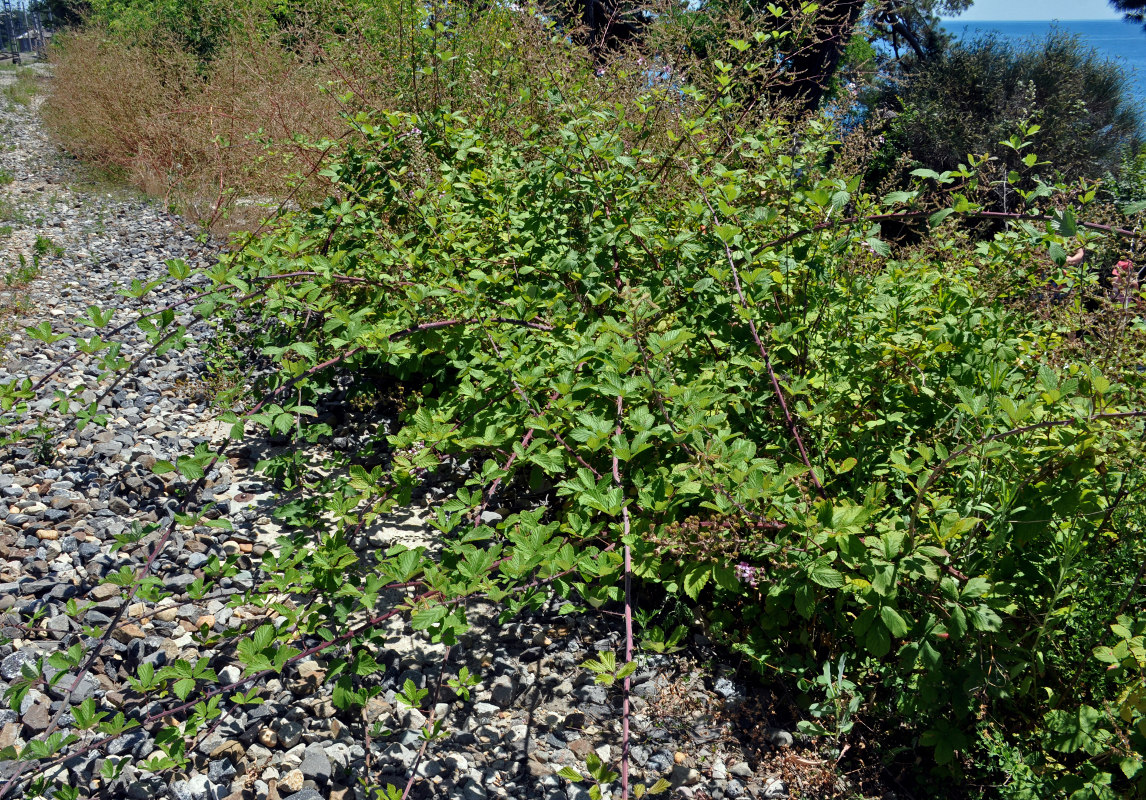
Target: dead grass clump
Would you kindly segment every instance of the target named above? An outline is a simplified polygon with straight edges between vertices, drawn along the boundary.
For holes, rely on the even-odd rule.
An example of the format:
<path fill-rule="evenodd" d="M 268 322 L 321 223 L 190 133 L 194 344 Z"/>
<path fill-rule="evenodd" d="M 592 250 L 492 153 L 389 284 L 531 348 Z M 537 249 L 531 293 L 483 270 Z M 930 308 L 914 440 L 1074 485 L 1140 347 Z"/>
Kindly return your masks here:
<path fill-rule="evenodd" d="M 585 105 L 621 115 L 640 105 L 647 125 L 623 127 L 626 147 L 676 153 L 682 112 L 709 103 L 712 97 L 683 90 L 686 83 L 711 89 L 718 84 L 706 60 L 671 62 L 666 53 L 681 52 L 682 43 L 654 35 L 642 50 L 631 44 L 602 50 L 577 44 L 579 37 L 560 34 L 545 17 L 511 8 L 441 4 L 414 10 L 396 0 L 346 5 L 337 0 L 319 12 L 299 7 L 289 23 L 251 8 L 249 20 L 236 15 L 204 53 L 188 47 L 185 28 L 114 29 L 94 23 L 57 39 L 52 53 L 56 73 L 43 117 L 61 144 L 78 157 L 112 172 L 218 232 L 251 228 L 289 198 L 303 206 L 324 185 L 315 177 L 322 152 L 311 143 L 354 135 L 353 126 L 339 115 L 344 110 L 392 110 L 464 120 L 490 135 L 514 143 L 526 132 L 556 132 L 566 115 Z M 736 120 L 749 129 L 755 117 L 773 117 L 775 109 L 752 100 Z M 693 190 L 688 180 L 674 187 L 672 170 L 663 174 L 662 192 Z M 762 44 L 751 56 L 765 65 L 775 62 Z M 771 71 L 754 79 L 753 87 L 779 79 Z M 734 31 L 748 34 L 742 23 Z"/>
<path fill-rule="evenodd" d="M 287 196 L 293 174 L 306 173 L 316 154 L 305 144 L 337 130 L 337 99 L 320 89 L 332 78 L 320 62 L 308 62 L 278 47 L 244 46 L 239 38 L 205 66 L 171 42 L 130 43 L 95 26 L 62 37 L 53 52 L 54 78 L 44 112 L 45 123 L 61 145 L 78 157 L 114 173 L 147 192 L 156 195 L 192 219 L 216 230 L 245 227 Z"/>

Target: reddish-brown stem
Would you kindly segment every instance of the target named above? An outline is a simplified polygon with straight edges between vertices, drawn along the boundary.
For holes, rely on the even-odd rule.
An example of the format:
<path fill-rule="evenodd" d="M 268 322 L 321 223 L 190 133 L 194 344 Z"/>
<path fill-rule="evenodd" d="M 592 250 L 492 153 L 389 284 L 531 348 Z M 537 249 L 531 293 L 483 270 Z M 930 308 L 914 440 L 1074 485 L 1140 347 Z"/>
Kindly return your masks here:
<path fill-rule="evenodd" d="M 767 249 L 790 242 L 812 233 L 843 225 L 867 222 L 873 222 L 918 219 L 931 216 L 934 212 L 928 211 L 905 211 L 880 214 L 854 216 L 826 222 L 802 229 L 765 243 L 761 249 Z M 959 213 L 962 217 L 1024 221 L 1049 222 L 1054 221 L 1052 217 L 1041 214 L 1027 214 L 1011 212 L 970 211 Z M 1146 234 L 1108 225 L 1076 221 L 1078 227 L 1099 231 L 1128 238 L 1146 238 Z"/>
<path fill-rule="evenodd" d="M 747 321 L 752 337 L 764 361 L 765 367 L 771 381 L 774 393 L 781 408 L 786 424 L 794 439 L 812 482 L 821 498 L 825 497 L 826 493 L 813 468 L 801 436 L 789 410 L 777 377 L 771 363 L 769 354 L 763 344 L 754 321 L 749 314 Z M 739 275 L 732 252 L 727 243 L 721 239 L 731 271 L 736 292 L 741 306 L 747 313 L 751 310 L 741 286 Z M 708 199 L 707 192 L 702 190 L 702 197 L 711 214 L 716 225 L 721 224 L 715 210 Z"/>
<path fill-rule="evenodd" d="M 628 503 L 624 501 L 622 493 L 622 535 L 624 566 L 624 615 L 626 644 L 625 655 L 625 666 L 629 665 L 633 659 L 633 627 L 631 577 L 632 573 L 631 550 L 627 541 L 630 531 L 630 519 L 628 509 Z M 630 788 L 629 763 L 630 755 L 630 701 L 631 677 L 627 674 L 622 680 L 622 733 L 621 756 L 621 780 L 622 800 L 628 800 Z M 615 431 L 618 438 L 623 434 L 623 396 L 617 395 L 616 406 L 617 421 Z M 624 492 L 618 457 L 614 455 L 612 459 L 612 472 L 615 485 Z"/>
<path fill-rule="evenodd" d="M 252 279 L 259 282 L 281 280 L 303 277 L 323 277 L 337 283 L 370 285 L 380 288 L 390 288 L 388 284 L 373 281 L 363 278 L 338 274 L 326 275 L 313 271 L 298 271 L 264 276 L 258 276 Z"/>

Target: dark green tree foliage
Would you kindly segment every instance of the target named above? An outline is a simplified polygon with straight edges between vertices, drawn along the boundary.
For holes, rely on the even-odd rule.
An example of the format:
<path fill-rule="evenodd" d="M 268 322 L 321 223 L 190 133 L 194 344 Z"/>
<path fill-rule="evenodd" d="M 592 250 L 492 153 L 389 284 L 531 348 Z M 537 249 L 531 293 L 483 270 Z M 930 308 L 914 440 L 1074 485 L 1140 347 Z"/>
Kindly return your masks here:
<path fill-rule="evenodd" d="M 1106 170 L 1116 171 L 1125 152 L 1139 134 L 1140 120 L 1125 86 L 1123 70 L 1074 37 L 1056 30 L 1041 42 L 1020 47 L 988 35 L 968 43 L 955 43 L 928 60 L 914 59 L 900 76 L 879 82 L 871 106 L 876 114 L 892 118 L 881 160 L 870 177 L 884 178 L 899 154 L 910 153 L 916 163 L 939 169 L 950 169 L 965 161 L 968 153 L 989 152 L 1001 156 L 999 142 L 1013 136 L 1024 121 L 1039 124 L 1038 153 L 1064 179 L 1101 176 Z"/>
<path fill-rule="evenodd" d="M 887 44 L 898 59 L 902 50 L 909 50 L 918 58 L 925 59 L 939 50 L 947 39 L 939 24 L 940 16 L 958 14 L 972 6 L 971 0 L 917 0 L 913 2 L 896 2 L 892 1 L 876 3 L 870 11 L 871 27 L 877 38 Z"/>
<path fill-rule="evenodd" d="M 57 26 L 69 26 L 79 24 L 91 10 L 91 4 L 85 0 L 36 0 L 29 5 L 29 10 L 46 16 L 45 24 L 53 24 Z"/>
<path fill-rule="evenodd" d="M 1110 0 L 1110 5 L 1118 11 L 1124 12 L 1126 21 L 1141 23 L 1146 22 L 1146 0 Z"/>

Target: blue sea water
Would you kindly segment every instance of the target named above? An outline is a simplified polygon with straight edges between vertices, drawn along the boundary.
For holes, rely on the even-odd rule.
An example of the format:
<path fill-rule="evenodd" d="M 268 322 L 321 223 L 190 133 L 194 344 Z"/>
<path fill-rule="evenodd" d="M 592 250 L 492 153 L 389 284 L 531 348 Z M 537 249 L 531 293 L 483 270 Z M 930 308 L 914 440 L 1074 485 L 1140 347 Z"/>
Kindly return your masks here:
<path fill-rule="evenodd" d="M 1041 40 L 1053 29 L 1077 35 L 1087 44 L 1125 68 L 1132 92 L 1146 117 L 1146 34 L 1141 25 L 1117 20 L 1023 21 L 962 21 L 954 19 L 943 21 L 943 28 L 960 39 L 973 38 L 991 32 L 1003 39 L 1017 43 Z"/>

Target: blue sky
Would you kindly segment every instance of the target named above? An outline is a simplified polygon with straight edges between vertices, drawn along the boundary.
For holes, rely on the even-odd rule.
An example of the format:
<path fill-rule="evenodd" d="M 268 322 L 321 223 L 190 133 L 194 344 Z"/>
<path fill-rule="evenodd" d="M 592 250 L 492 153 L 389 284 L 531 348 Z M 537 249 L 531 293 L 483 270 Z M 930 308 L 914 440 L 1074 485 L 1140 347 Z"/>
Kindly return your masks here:
<path fill-rule="evenodd" d="M 1112 9 L 1106 0 L 977 0 L 970 9 L 955 19 L 970 21 L 989 20 L 1021 20 L 1120 19 L 1120 15 Z"/>

